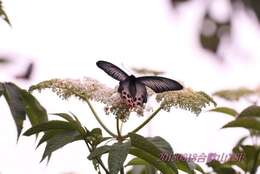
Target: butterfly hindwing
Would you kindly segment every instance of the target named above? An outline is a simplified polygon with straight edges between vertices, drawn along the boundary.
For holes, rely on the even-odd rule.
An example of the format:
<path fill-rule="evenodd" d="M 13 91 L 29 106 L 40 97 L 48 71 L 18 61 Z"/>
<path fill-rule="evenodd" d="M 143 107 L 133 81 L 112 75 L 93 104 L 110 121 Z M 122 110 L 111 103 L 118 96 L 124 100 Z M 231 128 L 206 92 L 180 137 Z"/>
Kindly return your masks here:
<path fill-rule="evenodd" d="M 135 84 L 136 88 L 136 93 L 134 99 L 134 104 L 140 106 L 142 106 L 144 102 L 145 104 L 147 101 L 147 93 L 145 85 L 137 81 L 136 82 Z"/>
<path fill-rule="evenodd" d="M 95 64 L 97 64 L 97 66 L 107 73 L 109 75 L 115 79 L 119 81 L 124 81 L 128 76 L 125 72 L 116 66 L 111 63 L 104 61 L 99 61 Z"/>
<path fill-rule="evenodd" d="M 175 90 L 179 90 L 183 89 L 183 86 L 181 84 L 174 80 L 163 77 L 157 76 L 146 76 L 142 77 L 138 77 L 137 80 L 145 85 L 150 88 L 157 93 L 162 93 L 160 92 Z"/>
<path fill-rule="evenodd" d="M 128 80 L 124 80 L 126 81 L 120 81 L 119 88 L 118 87 L 118 92 L 119 92 L 121 97 L 123 100 L 127 105 L 132 107 L 133 105 L 133 98 L 130 91 L 129 87 L 130 85 L 130 81 Z"/>
<path fill-rule="evenodd" d="M 132 107 L 137 106 L 142 106 L 144 102 L 145 104 L 147 101 L 147 92 L 144 84 L 141 83 L 137 81 L 132 81 L 128 79 L 127 79 L 124 81 L 120 82 L 120 87 L 119 85 L 118 92 L 120 93 L 121 97 L 126 104 Z"/>

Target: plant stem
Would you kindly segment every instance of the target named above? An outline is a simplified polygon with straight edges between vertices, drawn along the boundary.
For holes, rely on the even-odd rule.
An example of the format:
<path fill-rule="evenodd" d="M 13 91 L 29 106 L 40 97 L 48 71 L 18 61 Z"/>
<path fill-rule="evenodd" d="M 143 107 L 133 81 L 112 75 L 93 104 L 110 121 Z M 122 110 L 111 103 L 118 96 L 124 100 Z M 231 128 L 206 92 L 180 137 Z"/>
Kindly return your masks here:
<path fill-rule="evenodd" d="M 152 117 L 153 119 L 162 108 L 161 106 L 155 110 L 144 122 L 132 131 L 131 132 L 131 133 L 135 133 L 139 131 L 141 129 L 148 123 L 152 120 Z M 130 136 L 128 134 L 123 136 L 122 137 L 122 138 L 126 138 Z"/>
<path fill-rule="evenodd" d="M 124 168 L 122 167 L 120 171 L 120 174 L 124 174 Z"/>
<path fill-rule="evenodd" d="M 121 121 L 120 128 L 120 133 L 122 134 L 123 125 L 123 121 Z"/>
<path fill-rule="evenodd" d="M 106 173 L 106 174 L 110 174 L 108 170 L 107 170 L 105 166 L 99 157 L 96 158 L 97 161 Z M 87 146 L 90 153 L 93 151 L 91 147 L 89 145 L 88 140 L 84 138 L 84 140 Z"/>
<path fill-rule="evenodd" d="M 119 121 L 120 123 L 120 119 L 118 118 L 116 118 L 116 125 L 118 137 L 121 137 L 121 133 L 119 123 L 120 125 Z"/>
<path fill-rule="evenodd" d="M 113 137 L 117 137 L 113 132 L 109 130 L 101 120 L 94 109 L 89 100 L 86 100 L 87 103 L 94 116 L 99 123 L 105 130 L 105 131 Z"/>

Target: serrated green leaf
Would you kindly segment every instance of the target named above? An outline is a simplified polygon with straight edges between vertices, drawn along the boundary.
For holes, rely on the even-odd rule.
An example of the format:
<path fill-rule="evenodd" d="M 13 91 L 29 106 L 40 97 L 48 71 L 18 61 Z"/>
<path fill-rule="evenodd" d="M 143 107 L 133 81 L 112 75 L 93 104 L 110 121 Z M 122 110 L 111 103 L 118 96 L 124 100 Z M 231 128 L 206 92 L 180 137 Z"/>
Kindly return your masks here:
<path fill-rule="evenodd" d="M 132 169 L 126 173 L 129 174 L 158 174 L 157 172 L 158 170 L 154 167 L 151 165 L 146 166 L 140 165 L 135 165 L 137 166 L 132 166 Z"/>
<path fill-rule="evenodd" d="M 128 162 L 125 166 L 140 165 L 148 165 L 150 164 L 146 161 L 142 159 L 138 158 L 134 158 Z"/>
<path fill-rule="evenodd" d="M 66 130 L 68 129 L 64 130 L 63 131 L 56 134 L 49 139 L 47 140 L 47 144 L 44 151 L 41 161 L 43 161 L 47 156 L 49 161 L 51 156 L 53 152 L 61 148 L 66 145 L 75 141 L 83 139 L 82 138 L 78 131 L 72 130 Z"/>
<path fill-rule="evenodd" d="M 26 117 L 26 111 L 21 94 L 21 90 L 19 87 L 12 83 L 5 83 L 3 84 L 4 90 L 4 96 L 8 104 L 12 115 L 16 125 L 17 131 L 17 140 L 20 135 L 23 127 L 23 123 Z"/>
<path fill-rule="evenodd" d="M 88 132 L 86 136 L 87 136 L 87 138 L 91 140 L 95 146 L 99 144 L 103 139 L 102 134 L 102 130 L 99 128 L 95 128 L 93 129 L 89 132 Z"/>
<path fill-rule="evenodd" d="M 259 146 L 249 145 L 241 145 L 239 146 L 235 146 L 233 149 L 233 153 L 238 154 L 240 154 L 240 159 L 235 161 L 227 162 L 230 163 L 231 165 L 235 165 L 238 166 L 246 172 L 252 173 L 256 173 L 255 172 L 257 168 L 260 164 L 260 150 Z"/>
<path fill-rule="evenodd" d="M 250 136 L 245 136 L 240 138 L 235 146 L 239 146 L 243 144 L 243 142 Z"/>
<path fill-rule="evenodd" d="M 210 111 L 223 113 L 231 116 L 237 116 L 238 114 L 238 112 L 234 109 L 226 107 L 218 107 L 216 108 L 215 108 L 211 110 Z"/>
<path fill-rule="evenodd" d="M 74 129 L 73 125 L 68 122 L 57 120 L 53 120 L 43 123 L 37 125 L 32 127 L 26 131 L 24 133 L 25 136 L 29 136 L 35 134 L 36 134 L 43 131 L 47 131 L 55 129 L 61 129 L 70 130 L 74 130 Z"/>
<path fill-rule="evenodd" d="M 125 161 L 128 154 L 128 150 L 130 146 L 130 143 L 116 143 L 112 145 L 110 150 L 109 151 L 108 162 L 108 166 L 110 174 L 118 174 L 118 173 L 122 167 L 123 169 L 124 161 Z"/>
<path fill-rule="evenodd" d="M 197 164 L 195 164 L 195 170 L 199 171 L 200 173 L 205 174 L 205 172 L 202 168 L 202 167 Z"/>
<path fill-rule="evenodd" d="M 249 129 L 260 131 L 260 119 L 251 117 L 249 118 L 245 118 L 245 117 L 243 118 L 239 118 L 235 120 L 228 123 L 221 128 L 226 128 L 239 127 Z"/>
<path fill-rule="evenodd" d="M 129 149 L 129 153 L 146 161 L 162 172 L 164 174 L 177 174 L 178 172 L 177 170 L 177 172 L 175 171 L 170 167 L 163 161 L 162 161 L 157 157 L 148 152 L 145 151 L 139 148 L 135 147 L 130 147 Z"/>
<path fill-rule="evenodd" d="M 132 133 L 129 133 L 129 136 L 131 141 L 131 145 L 135 147 L 139 148 L 145 151 L 158 158 L 160 158 L 161 153 L 164 153 L 166 149 L 172 151 L 166 151 L 166 153 L 173 152 L 171 147 L 169 143 L 162 138 L 161 137 L 149 138 L 145 138 L 140 135 Z M 178 172 L 177 169 L 175 165 L 172 161 L 165 161 L 165 163 L 177 173 Z"/>
<path fill-rule="evenodd" d="M 21 90 L 21 94 L 22 98 L 25 108 L 27 115 L 30 121 L 32 126 L 34 126 L 40 123 L 47 122 L 48 120 L 47 112 L 46 111 L 44 107 L 39 103 L 35 97 L 28 92 L 24 90 Z"/>
<path fill-rule="evenodd" d="M 130 166 L 132 166 L 132 170 L 131 171 L 135 173 L 137 172 L 135 171 L 141 171 L 137 174 L 156 174 L 157 169 L 151 165 L 151 164 L 144 160 L 140 158 L 135 158 L 133 159 L 126 164 L 125 167 Z"/>
<path fill-rule="evenodd" d="M 222 164 L 218 161 L 214 160 L 211 160 L 213 161 L 207 163 L 208 166 L 212 167 L 215 173 L 220 174 L 236 174 L 236 172 L 232 167 L 228 165 Z"/>
<path fill-rule="evenodd" d="M 160 151 L 161 152 L 166 152 L 170 153 L 168 152 L 173 152 L 173 150 L 171 146 L 166 140 L 159 136 L 155 136 L 157 137 L 150 137 L 146 138 L 146 139 L 156 146 Z"/>
<path fill-rule="evenodd" d="M 184 158 L 185 160 L 184 156 L 180 155 L 182 154 L 177 154 L 179 155 L 179 158 L 176 160 L 174 162 L 177 168 L 178 169 L 185 172 L 189 174 L 194 174 L 194 172 L 191 166 L 192 165 L 194 164 L 191 162 L 185 161 Z"/>
<path fill-rule="evenodd" d="M 81 133 L 82 136 L 86 136 L 87 135 L 86 132 L 88 133 L 88 130 L 81 126 L 83 125 L 81 123 L 73 113 L 73 117 L 70 115 L 66 113 L 54 113 L 51 115 L 55 115 L 60 117 L 68 121 L 71 125 L 72 126 Z"/>
<path fill-rule="evenodd" d="M 99 128 L 95 128 L 91 130 L 90 134 L 93 136 L 102 136 L 102 130 Z"/>
<path fill-rule="evenodd" d="M 61 133 L 65 130 L 61 129 L 55 129 L 53 130 L 45 131 L 43 136 L 41 138 L 37 145 L 37 148 L 43 143 L 50 139 L 57 134 Z"/>
<path fill-rule="evenodd" d="M 238 116 L 238 118 L 247 117 L 260 117 L 260 106 L 259 106 L 254 105 L 250 106 L 243 110 Z"/>
<path fill-rule="evenodd" d="M 55 115 L 60 117 L 70 122 L 74 122 L 75 121 L 69 114 L 65 113 L 52 113 L 49 115 Z"/>
<path fill-rule="evenodd" d="M 92 160 L 103 155 L 103 154 L 108 153 L 111 148 L 111 146 L 105 145 L 100 147 L 99 147 L 93 150 L 88 157 L 89 160 Z"/>
<path fill-rule="evenodd" d="M 154 156 L 159 158 L 160 156 L 161 151 L 152 143 L 140 135 L 132 133 L 130 133 L 129 136 L 131 140 L 131 145 L 135 147 L 139 148 L 146 151 L 151 154 L 154 155 Z"/>

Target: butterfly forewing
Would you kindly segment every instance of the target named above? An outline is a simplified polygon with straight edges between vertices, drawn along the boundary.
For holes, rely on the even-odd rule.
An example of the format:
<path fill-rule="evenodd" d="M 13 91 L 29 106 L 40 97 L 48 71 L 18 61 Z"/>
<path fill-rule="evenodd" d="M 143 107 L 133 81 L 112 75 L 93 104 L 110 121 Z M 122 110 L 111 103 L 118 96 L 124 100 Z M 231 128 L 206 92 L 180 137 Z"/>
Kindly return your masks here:
<path fill-rule="evenodd" d="M 141 77 L 137 78 L 137 80 L 153 90 L 157 93 L 162 93 L 160 92 L 175 90 L 179 90 L 183 89 L 183 86 L 181 84 L 174 80 L 163 77 L 155 76 L 143 76 L 145 77 Z"/>
<path fill-rule="evenodd" d="M 125 72 L 116 66 L 111 63 L 104 61 L 99 61 L 95 64 L 97 64 L 97 66 L 107 73 L 109 75 L 115 79 L 120 81 L 124 81 L 128 76 Z"/>

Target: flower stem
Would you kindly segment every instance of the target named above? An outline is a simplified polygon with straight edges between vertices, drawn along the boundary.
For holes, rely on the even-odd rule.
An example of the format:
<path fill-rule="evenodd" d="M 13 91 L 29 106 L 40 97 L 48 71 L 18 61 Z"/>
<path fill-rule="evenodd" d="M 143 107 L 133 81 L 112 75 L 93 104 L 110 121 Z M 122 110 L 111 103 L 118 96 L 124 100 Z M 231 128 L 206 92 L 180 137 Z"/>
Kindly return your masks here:
<path fill-rule="evenodd" d="M 155 110 L 144 122 L 132 131 L 131 132 L 131 133 L 135 133 L 139 131 L 141 129 L 148 123 L 152 120 L 152 117 L 153 119 L 162 108 L 161 106 Z M 123 136 L 122 137 L 122 138 L 126 138 L 130 136 L 128 134 Z"/>
<path fill-rule="evenodd" d="M 122 142 L 122 137 L 120 127 L 120 119 L 118 118 L 116 118 L 116 124 L 117 132 L 118 136 L 117 134 L 117 140 L 120 142 Z"/>
<path fill-rule="evenodd" d="M 96 159 L 97 161 L 103 169 L 104 170 L 106 174 L 109 174 L 109 172 L 107 168 L 106 168 L 104 164 L 100 158 L 101 157 L 97 157 Z M 90 143 L 89 143 L 88 139 L 85 138 L 85 136 L 83 136 L 84 138 L 84 140 L 90 153 L 94 150 L 90 147 Z M 98 169 L 100 172 L 100 168 L 98 165 Z"/>
<path fill-rule="evenodd" d="M 123 121 L 121 121 L 120 128 L 120 133 L 122 134 L 123 125 Z"/>
<path fill-rule="evenodd" d="M 116 135 L 105 126 L 105 125 L 101 120 L 94 109 L 89 100 L 86 100 L 87 103 L 94 116 L 99 123 L 105 130 L 105 131 L 113 137 L 117 137 L 117 135 Z"/>

